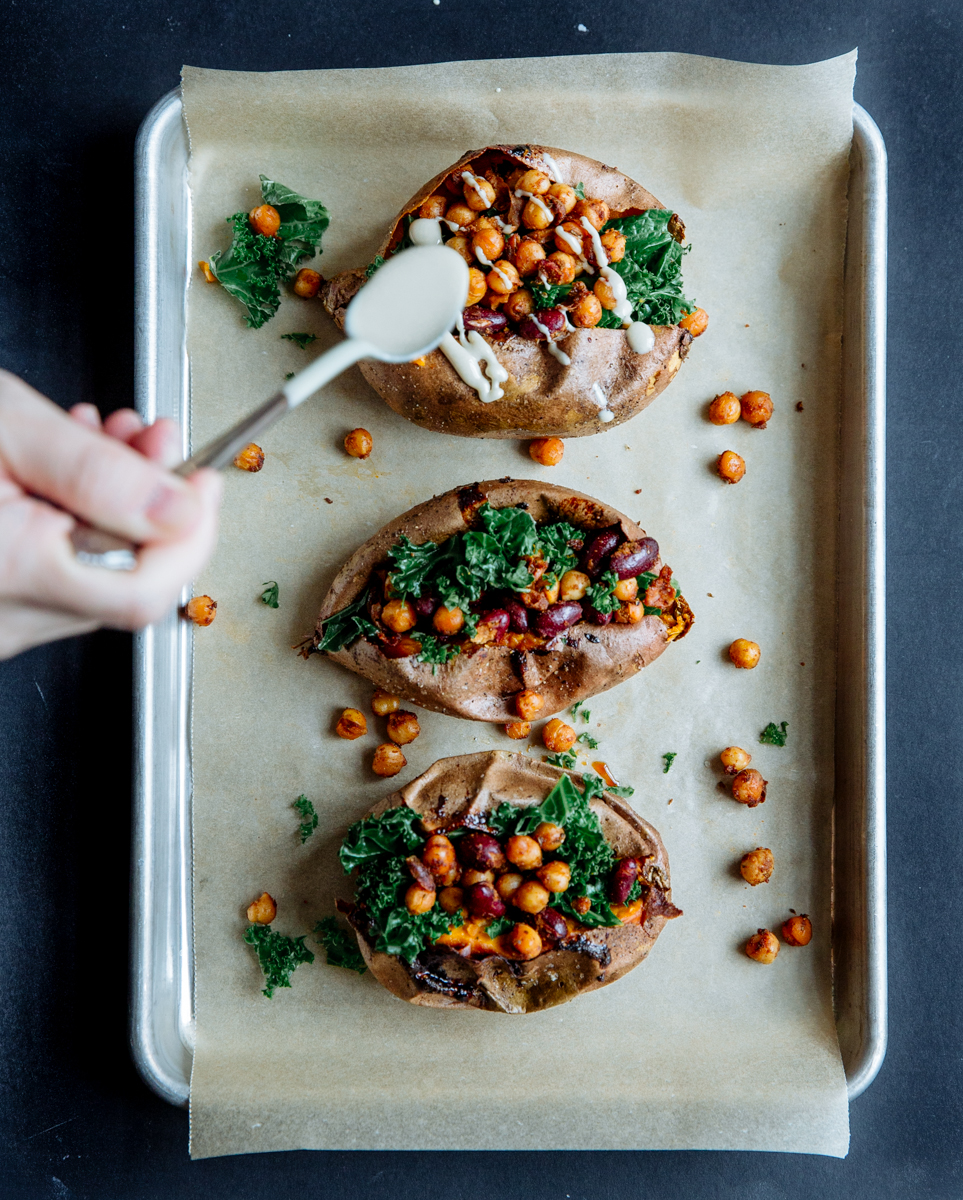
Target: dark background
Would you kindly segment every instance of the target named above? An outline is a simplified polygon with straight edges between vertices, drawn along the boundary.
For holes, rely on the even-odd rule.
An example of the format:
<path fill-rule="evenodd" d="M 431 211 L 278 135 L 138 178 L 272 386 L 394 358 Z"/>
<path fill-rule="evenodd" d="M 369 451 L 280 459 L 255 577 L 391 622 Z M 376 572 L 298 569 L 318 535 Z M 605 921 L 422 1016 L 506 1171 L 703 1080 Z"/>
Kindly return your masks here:
<path fill-rule="evenodd" d="M 882 128 L 890 157 L 889 484 L 889 659 L 890 1048 L 879 1078 L 852 1107 L 852 1149 L 847 1160 L 750 1153 L 287 1153 L 189 1163 L 187 1115 L 154 1097 L 135 1074 L 127 1048 L 131 641 L 112 632 L 35 649 L 0 668 L 0 1197 L 118 1198 L 311 1196 L 513 1198 L 622 1196 L 636 1198 L 961 1197 L 961 1049 L 957 994 L 963 948 L 950 918 L 960 907 L 960 821 L 948 816 L 961 791 L 961 521 L 963 430 L 954 415 L 959 384 L 960 165 L 963 119 L 960 60 L 963 7 L 955 0 L 934 3 L 741 0 L 690 0 L 683 4 L 610 0 L 325 2 L 280 6 L 219 0 L 6 3 L 0 25 L 2 234 L 0 238 L 0 362 L 63 405 L 92 400 L 104 413 L 132 402 L 132 153 L 137 126 L 154 102 L 177 83 L 181 64 L 249 70 L 393 65 L 464 58 L 672 50 L 774 64 L 802 64 L 860 48 L 856 96 Z"/>

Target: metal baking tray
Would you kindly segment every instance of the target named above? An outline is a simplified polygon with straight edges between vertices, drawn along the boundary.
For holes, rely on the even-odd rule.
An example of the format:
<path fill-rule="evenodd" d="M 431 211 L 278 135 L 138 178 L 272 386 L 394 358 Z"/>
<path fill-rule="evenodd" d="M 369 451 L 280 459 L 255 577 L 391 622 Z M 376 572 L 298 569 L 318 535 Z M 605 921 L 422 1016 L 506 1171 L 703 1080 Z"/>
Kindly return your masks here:
<path fill-rule="evenodd" d="M 851 1100 L 873 1081 L 885 1055 L 887 1020 L 886 971 L 884 592 L 884 481 L 887 203 L 885 146 L 877 126 L 862 107 L 855 105 L 845 275 L 844 388 L 841 416 L 841 453 L 838 614 L 833 890 L 833 958 L 836 1022 Z M 135 644 L 135 775 L 133 825 L 131 1043 L 134 1059 L 145 1081 L 163 1098 L 184 1106 L 189 1096 L 193 1041 L 191 846 L 191 631 L 174 613 L 138 635 Z M 186 456 L 190 438 L 190 373 L 186 346 L 187 288 L 193 266 L 187 137 L 178 90 L 160 100 L 143 121 L 136 147 L 136 400 L 146 422 L 164 415 L 182 423 Z"/>

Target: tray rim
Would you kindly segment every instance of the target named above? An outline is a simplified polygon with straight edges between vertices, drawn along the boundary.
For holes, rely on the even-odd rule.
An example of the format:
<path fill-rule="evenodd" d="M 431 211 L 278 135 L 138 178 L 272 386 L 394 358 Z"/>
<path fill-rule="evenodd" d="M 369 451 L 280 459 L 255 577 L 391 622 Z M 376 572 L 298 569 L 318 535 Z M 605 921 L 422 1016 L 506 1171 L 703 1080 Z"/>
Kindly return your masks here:
<path fill-rule="evenodd" d="M 193 941 L 191 884 L 190 630 L 174 613 L 134 636 L 134 762 L 131 905 L 130 1049 L 141 1078 L 158 1096 L 179 1107 L 188 1105 L 193 1042 Z M 885 1058 L 887 1037 L 885 791 L 885 397 L 887 204 L 886 150 L 880 129 L 861 105 L 853 103 L 853 143 L 863 157 L 862 234 L 859 269 L 863 285 L 865 443 L 862 461 L 862 524 L 854 536 L 862 542 L 867 592 L 863 634 L 866 670 L 861 698 L 866 734 L 860 764 L 866 792 L 860 799 L 866 820 L 858 839 L 865 868 L 858 915 L 867 937 L 859 984 L 862 988 L 861 1043 L 855 1059 L 845 1067 L 850 1102 L 872 1084 Z M 187 156 L 182 167 L 185 185 L 181 201 L 187 220 L 179 242 L 164 241 L 163 230 L 176 198 L 162 193 L 163 156 L 173 148 L 190 151 L 178 87 L 153 105 L 141 124 L 135 147 L 135 393 L 137 410 L 147 422 L 163 414 L 182 421 L 185 457 L 190 446 L 190 382 L 186 340 L 186 300 L 191 261 Z M 165 311 L 161 301 L 163 272 L 180 269 L 184 306 L 177 312 Z M 179 349 L 177 356 L 162 354 L 173 338 Z M 837 927 L 834 919 L 834 959 L 838 958 Z M 157 732 L 175 735 L 166 745 Z"/>

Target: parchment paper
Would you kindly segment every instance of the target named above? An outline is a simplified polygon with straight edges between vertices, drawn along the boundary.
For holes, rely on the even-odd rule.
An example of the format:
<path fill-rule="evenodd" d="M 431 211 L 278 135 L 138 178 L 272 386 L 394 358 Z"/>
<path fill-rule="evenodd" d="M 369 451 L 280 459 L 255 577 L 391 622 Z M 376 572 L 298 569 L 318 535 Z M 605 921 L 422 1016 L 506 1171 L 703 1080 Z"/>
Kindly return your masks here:
<path fill-rule="evenodd" d="M 694 249 L 685 261 L 686 292 L 710 312 L 710 325 L 667 392 L 631 423 L 599 436 L 568 441 L 560 468 L 536 467 L 522 443 L 465 440 L 424 432 L 392 413 L 353 370 L 262 439 L 268 462 L 259 476 L 229 471 L 220 548 L 196 589 L 218 599 L 217 622 L 196 634 L 193 716 L 196 1044 L 191 1092 L 191 1152 L 194 1157 L 289 1148 L 730 1148 L 847 1154 L 849 1113 L 832 1012 L 830 942 L 835 522 L 842 278 L 855 54 L 807 67 L 776 68 L 661 54 L 461 63 L 393 69 L 250 75 L 185 68 L 183 91 L 191 138 L 195 260 L 229 243 L 226 215 L 257 203 L 259 171 L 328 204 L 332 218 L 320 267 L 325 274 L 370 261 L 387 222 L 419 185 L 468 149 L 503 140 L 565 146 L 621 168 L 682 214 Z M 242 943 L 245 905 L 265 888 L 279 900 L 278 930 L 304 934 L 350 889 L 334 857 L 345 828 L 379 798 L 444 755 L 510 744 L 497 727 L 425 714 L 405 772 L 394 781 L 377 780 L 367 765 L 385 730 L 372 715 L 366 738 L 345 743 L 331 732 L 343 706 L 369 711 L 370 685 L 319 657 L 304 663 L 290 647 L 311 630 L 322 596 L 342 560 L 377 528 L 413 504 L 457 484 L 506 475 L 548 478 L 597 495 L 626 511 L 657 538 L 698 618 L 692 634 L 632 681 L 592 701 L 589 730 L 602 744 L 582 761 L 601 759 L 636 790 L 633 804 L 662 832 L 670 857 L 674 898 L 686 914 L 666 928 L 648 960 L 621 982 L 546 1013 L 522 1017 L 418 1009 L 318 957 L 269 1001 L 252 951 Z M 287 297 L 278 316 L 258 332 L 245 329 L 238 304 L 196 274 L 189 294 L 195 447 L 276 390 L 285 375 L 337 338 L 318 305 Z M 750 811 L 719 791 L 718 750 L 730 743 L 745 745 L 770 783 L 768 802 Z M 718 391 L 770 390 L 777 407 L 767 431 L 709 425 L 704 408 Z M 816 936 L 806 950 L 784 946 L 773 966 L 756 965 L 741 950 L 758 926 L 777 928 L 791 909 L 811 914 Z M 774 850 L 772 883 L 751 890 L 737 873 L 740 855 L 759 844 Z M 733 669 L 725 649 L 739 635 L 759 642 L 763 660 L 754 672 Z M 321 814 L 320 830 L 301 848 L 292 801 L 305 792 Z M 724 448 L 744 454 L 749 472 L 736 488 L 722 484 L 712 467 Z M 343 454 L 344 432 L 362 424 L 374 434 L 374 454 L 363 463 Z M 790 722 L 786 749 L 758 744 L 768 721 Z M 316 331 L 320 338 L 306 354 L 279 337 L 289 331 Z M 276 612 L 257 599 L 265 580 L 281 584 Z M 666 776 L 661 755 L 678 753 Z"/>

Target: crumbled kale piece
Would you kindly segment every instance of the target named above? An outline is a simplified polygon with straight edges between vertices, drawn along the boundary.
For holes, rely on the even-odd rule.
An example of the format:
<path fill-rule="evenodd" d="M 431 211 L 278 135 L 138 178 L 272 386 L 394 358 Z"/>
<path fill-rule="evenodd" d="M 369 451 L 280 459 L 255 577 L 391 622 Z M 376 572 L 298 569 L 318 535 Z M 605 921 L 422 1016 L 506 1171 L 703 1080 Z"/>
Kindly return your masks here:
<path fill-rule="evenodd" d="M 366 588 L 350 605 L 325 619 L 322 626 L 322 637 L 317 649 L 321 651 L 331 651 L 336 652 L 353 643 L 363 636 L 375 636 L 378 632 L 377 627 L 367 614 L 368 592 Z"/>
<path fill-rule="evenodd" d="M 277 581 L 265 581 L 263 584 L 264 590 L 260 596 L 261 601 L 268 607 L 275 609 L 279 607 L 278 596 L 279 598 L 279 586 Z"/>
<path fill-rule="evenodd" d="M 312 333 L 296 332 L 281 335 L 282 340 L 287 340 L 293 342 L 302 350 L 306 349 L 309 344 L 317 339 L 317 335 Z"/>
<path fill-rule="evenodd" d="M 324 948 L 327 965 L 339 967 L 354 971 L 361 975 L 365 974 L 367 967 L 353 935 L 339 926 L 335 917 L 329 916 L 317 922 L 314 929 L 314 933 L 319 944 Z"/>
<path fill-rule="evenodd" d="M 254 949 L 267 984 L 262 993 L 270 999 L 277 988 L 287 988 L 291 986 L 291 976 L 296 968 L 303 963 L 313 963 L 315 955 L 304 946 L 304 936 L 292 938 L 272 930 L 270 925 L 251 924 L 244 932 L 244 941 Z"/>
<path fill-rule="evenodd" d="M 663 754 L 663 773 L 667 775 L 672 765 L 674 760 L 677 756 L 677 752 L 670 752 Z"/>
<path fill-rule="evenodd" d="M 319 817 L 312 803 L 303 793 L 292 804 L 302 817 L 302 822 L 299 827 L 300 839 L 302 846 L 318 827 Z"/>
<path fill-rule="evenodd" d="M 762 732 L 759 739 L 761 743 L 772 745 L 780 747 L 785 747 L 787 740 L 787 736 L 788 722 L 783 721 L 780 725 L 770 722 Z"/>

